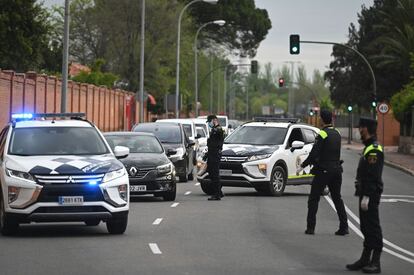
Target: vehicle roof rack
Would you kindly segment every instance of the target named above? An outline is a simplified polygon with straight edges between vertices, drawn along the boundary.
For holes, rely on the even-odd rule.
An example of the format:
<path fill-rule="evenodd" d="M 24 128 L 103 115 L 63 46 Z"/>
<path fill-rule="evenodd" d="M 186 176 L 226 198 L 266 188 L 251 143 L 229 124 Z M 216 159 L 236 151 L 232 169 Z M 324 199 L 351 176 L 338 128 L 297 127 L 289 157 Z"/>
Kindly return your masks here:
<path fill-rule="evenodd" d="M 258 117 L 254 117 L 253 120 L 255 122 L 275 122 L 292 123 L 300 123 L 301 121 L 301 119 L 299 118 L 284 118 L 268 116 L 256 116 Z"/>

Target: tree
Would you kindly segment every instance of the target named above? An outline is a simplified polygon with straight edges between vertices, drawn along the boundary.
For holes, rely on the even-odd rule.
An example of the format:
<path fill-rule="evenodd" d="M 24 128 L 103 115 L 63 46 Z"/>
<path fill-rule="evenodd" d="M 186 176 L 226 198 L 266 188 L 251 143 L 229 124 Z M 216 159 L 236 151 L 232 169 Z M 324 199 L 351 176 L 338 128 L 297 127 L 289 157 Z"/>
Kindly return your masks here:
<path fill-rule="evenodd" d="M 240 56 L 247 57 L 245 56 L 253 57 L 256 55 L 256 51 L 261 41 L 263 41 L 271 27 L 271 23 L 267 11 L 256 7 L 254 0 L 240 0 L 236 1 L 228 0 L 220 0 L 215 6 L 207 3 L 198 3 L 190 6 L 191 12 L 198 26 L 204 23 L 214 20 L 222 19 L 226 21 L 226 24 L 223 28 L 213 24 L 208 26 L 205 31 L 208 32 L 208 39 L 206 43 L 213 41 L 218 44 L 227 46 L 233 53 L 237 51 Z M 187 3 L 192 0 L 181 0 L 182 2 Z"/>
<path fill-rule="evenodd" d="M 42 6 L 34 0 L 0 0 L 0 67 L 4 69 L 12 69 L 20 72 L 24 72 L 30 70 L 36 70 L 41 68 L 44 60 L 43 54 L 45 49 L 48 49 L 48 36 L 49 28 L 47 19 L 48 14 Z"/>
<path fill-rule="evenodd" d="M 88 72 L 82 71 L 77 75 L 73 77 L 72 76 L 72 80 L 83 83 L 87 83 L 92 84 L 99 86 L 103 85 L 109 88 L 112 88 L 117 80 L 119 79 L 119 77 L 111 73 L 106 73 L 102 72 L 102 67 L 106 64 L 105 60 L 101 59 L 97 59 L 91 66 L 91 72 Z"/>

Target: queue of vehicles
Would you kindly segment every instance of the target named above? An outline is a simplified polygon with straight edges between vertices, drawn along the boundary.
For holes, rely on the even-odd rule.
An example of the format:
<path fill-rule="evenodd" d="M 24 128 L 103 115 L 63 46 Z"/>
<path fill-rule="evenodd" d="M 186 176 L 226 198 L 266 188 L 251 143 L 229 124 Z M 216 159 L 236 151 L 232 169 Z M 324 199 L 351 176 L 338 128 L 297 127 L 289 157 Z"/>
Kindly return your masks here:
<path fill-rule="evenodd" d="M 102 134 L 94 124 L 83 118 L 84 114 L 14 114 L 12 120 L 0 133 L 0 230 L 2 234 L 7 235 L 15 233 L 20 223 L 43 222 L 83 222 L 89 226 L 95 226 L 104 221 L 110 234 L 123 234 L 127 228 L 130 196 L 151 194 L 172 202 L 176 197 L 176 176 L 181 183 L 194 179 L 194 168 L 199 168 L 202 157 L 206 152 L 209 133 L 206 117 L 200 117 L 193 119 L 162 119 L 152 123 L 135 124 L 131 132 L 110 132 Z M 220 122 L 227 136 L 224 143 L 220 165 L 220 178 L 223 186 L 249 187 L 273 196 L 279 196 L 283 194 L 286 185 L 309 184 L 313 176 L 306 169 L 302 175 L 295 175 L 297 165 L 309 154 L 319 129 L 290 120 L 284 121 L 258 120 L 242 124 L 237 121 L 228 120 L 227 116 L 218 116 Z M 204 170 L 197 173 L 197 178 L 205 194 L 211 194 L 208 172 Z"/>

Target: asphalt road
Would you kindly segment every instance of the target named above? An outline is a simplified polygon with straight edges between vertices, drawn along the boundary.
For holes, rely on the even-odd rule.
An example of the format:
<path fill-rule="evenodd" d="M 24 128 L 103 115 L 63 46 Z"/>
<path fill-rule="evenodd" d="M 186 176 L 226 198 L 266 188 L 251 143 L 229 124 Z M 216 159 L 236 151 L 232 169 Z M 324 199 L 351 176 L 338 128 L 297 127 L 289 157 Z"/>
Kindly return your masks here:
<path fill-rule="evenodd" d="M 334 236 L 338 226 L 338 219 L 327 198 L 321 198 L 317 220 L 316 235 L 310 236 L 304 234 L 306 221 L 308 186 L 288 187 L 285 196 L 279 197 L 261 196 L 252 189 L 224 188 L 225 198 L 221 201 L 209 201 L 195 182 L 179 183 L 176 204 L 151 197 L 140 197 L 132 200 L 127 233 L 121 236 L 108 235 L 104 224 L 94 227 L 87 227 L 82 224 L 39 224 L 22 226 L 18 235 L 11 237 L 0 237 L 0 274 L 282 274 L 352 274 L 345 270 L 345 265 L 359 258 L 362 247 L 362 238 L 357 234 L 359 226 L 353 217 L 348 217 L 357 230 L 346 236 Z M 380 207 L 381 220 L 385 239 L 390 242 L 385 246 L 390 252 L 383 252 L 382 263 L 383 274 L 411 274 L 414 267 L 414 178 L 392 168 L 386 167 L 383 176 L 385 184 L 384 201 Z M 343 151 L 344 167 L 343 199 L 349 210 L 358 216 L 357 200 L 353 195 L 353 181 L 359 156 L 354 151 Z"/>

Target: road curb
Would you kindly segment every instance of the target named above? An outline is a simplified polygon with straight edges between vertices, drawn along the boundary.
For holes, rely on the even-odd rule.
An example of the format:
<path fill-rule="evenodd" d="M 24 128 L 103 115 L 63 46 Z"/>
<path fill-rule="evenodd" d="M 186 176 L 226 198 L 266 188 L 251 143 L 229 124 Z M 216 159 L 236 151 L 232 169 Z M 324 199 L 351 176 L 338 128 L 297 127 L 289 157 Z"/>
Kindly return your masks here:
<path fill-rule="evenodd" d="M 404 172 L 412 176 L 414 176 L 414 171 L 411 170 L 398 164 L 392 162 L 387 160 L 384 161 L 384 162 L 386 165 L 399 170 Z"/>

